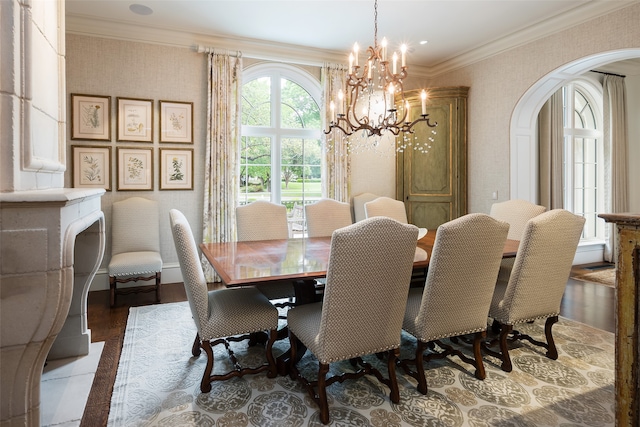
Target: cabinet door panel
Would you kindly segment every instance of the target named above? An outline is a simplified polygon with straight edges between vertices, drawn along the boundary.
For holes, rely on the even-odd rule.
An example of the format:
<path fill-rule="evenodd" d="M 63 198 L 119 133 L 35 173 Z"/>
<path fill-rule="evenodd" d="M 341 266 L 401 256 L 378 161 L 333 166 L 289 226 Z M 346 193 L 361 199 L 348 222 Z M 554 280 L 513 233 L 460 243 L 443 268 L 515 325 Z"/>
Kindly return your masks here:
<path fill-rule="evenodd" d="M 429 90 L 426 111 L 431 122 L 439 124 L 433 129 L 421 123 L 415 126 L 415 134 L 409 136 L 412 145 L 397 155 L 397 198 L 405 202 L 409 222 L 421 227 L 435 229 L 439 225 L 467 213 L 466 152 L 466 103 L 468 88 L 464 87 L 438 88 Z M 418 91 L 413 91 L 406 94 L 411 107 L 412 120 L 418 118 L 421 111 L 421 102 Z M 412 148 L 414 144 L 428 141 L 429 137 L 433 139 L 426 154 Z"/>

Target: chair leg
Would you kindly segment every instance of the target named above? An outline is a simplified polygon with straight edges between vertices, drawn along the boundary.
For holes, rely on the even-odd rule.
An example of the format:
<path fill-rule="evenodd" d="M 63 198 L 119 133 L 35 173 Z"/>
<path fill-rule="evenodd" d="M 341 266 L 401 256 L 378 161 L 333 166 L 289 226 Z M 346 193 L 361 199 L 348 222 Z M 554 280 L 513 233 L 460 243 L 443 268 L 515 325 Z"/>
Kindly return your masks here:
<path fill-rule="evenodd" d="M 329 370 L 329 364 L 319 363 L 318 380 L 318 403 L 320 411 L 320 421 L 324 424 L 329 424 L 329 411 L 326 390 L 326 375 Z"/>
<path fill-rule="evenodd" d="M 156 302 L 159 303 L 161 302 L 161 272 L 157 272 L 156 275 L 155 281 L 156 293 Z"/>
<path fill-rule="evenodd" d="M 116 280 L 115 276 L 109 276 L 110 288 L 110 307 L 112 307 L 115 305 L 116 289 Z"/>
<path fill-rule="evenodd" d="M 396 373 L 396 362 L 399 356 L 400 352 L 399 348 L 388 350 L 388 359 L 387 363 L 388 369 L 390 392 L 390 400 L 394 403 L 399 403 L 400 398 L 399 395 L 399 390 Z"/>
<path fill-rule="evenodd" d="M 500 334 L 499 340 L 500 346 L 500 350 L 502 357 L 502 362 L 501 369 L 506 372 L 512 372 L 512 365 L 508 351 L 507 339 L 508 335 L 512 332 L 514 326 L 502 324 Z"/>
<path fill-rule="evenodd" d="M 200 338 L 198 333 L 196 333 L 195 339 L 193 344 L 192 347 L 192 354 L 194 357 L 198 357 L 201 353 L 201 347 Z"/>
<path fill-rule="evenodd" d="M 548 317 L 545 324 L 545 334 L 547 342 L 548 347 L 546 356 L 553 360 L 557 360 L 558 354 L 552 334 L 552 328 L 555 323 L 558 322 L 558 316 Z"/>
<path fill-rule="evenodd" d="M 214 361 L 213 348 L 212 350 L 211 344 L 207 339 L 201 342 L 202 349 L 203 347 L 207 356 L 207 362 L 200 386 L 201 392 L 206 393 L 210 392 L 212 387 L 211 384 L 211 374 L 213 369 Z"/>
<path fill-rule="evenodd" d="M 418 382 L 417 389 L 421 394 L 426 395 L 427 393 L 427 384 L 424 367 L 423 355 L 428 346 L 428 344 L 420 340 L 418 340 L 415 358 L 417 378 Z"/>
<path fill-rule="evenodd" d="M 269 367 L 268 369 L 267 376 L 269 378 L 275 378 L 277 375 L 277 367 L 275 359 L 273 355 L 272 348 L 275 341 L 277 337 L 277 329 L 272 329 L 269 333 L 269 339 L 265 348 L 265 352 Z"/>
<path fill-rule="evenodd" d="M 486 378 L 486 374 L 483 361 L 481 347 L 483 342 L 486 337 L 486 331 L 476 332 L 473 344 L 473 350 L 475 361 L 476 366 L 476 370 L 475 377 L 478 379 L 483 380 Z"/>

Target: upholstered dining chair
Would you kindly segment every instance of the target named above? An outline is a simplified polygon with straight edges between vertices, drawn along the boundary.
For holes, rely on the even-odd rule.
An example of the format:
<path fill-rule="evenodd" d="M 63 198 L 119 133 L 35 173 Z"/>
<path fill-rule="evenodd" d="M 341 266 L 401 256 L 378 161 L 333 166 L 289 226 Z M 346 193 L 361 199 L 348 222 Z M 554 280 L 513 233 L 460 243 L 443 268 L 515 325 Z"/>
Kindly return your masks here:
<path fill-rule="evenodd" d="M 352 201 L 353 211 L 353 216 L 354 222 L 357 222 L 367 218 L 365 213 L 364 204 L 373 200 L 381 196 L 369 192 L 365 192 L 357 195 L 353 197 Z"/>
<path fill-rule="evenodd" d="M 509 223 L 510 227 L 508 237 L 506 238 L 513 240 L 520 240 L 528 221 L 532 218 L 546 211 L 546 207 L 532 203 L 522 199 L 512 199 L 504 202 L 500 202 L 492 204 L 489 215 L 494 218 Z M 513 268 L 515 258 L 507 258 L 502 260 L 500 270 L 497 281 L 506 285 L 508 281 Z"/>
<path fill-rule="evenodd" d="M 395 403 L 399 403 L 399 391 L 395 370 L 395 365 L 399 352 L 402 322 L 417 241 L 418 229 L 412 225 L 402 224 L 390 218 L 382 217 L 367 219 L 334 231 L 332 235 L 325 291 L 322 302 L 300 305 L 288 311 L 289 336 L 291 344 L 290 376 L 299 380 L 307 389 L 320 408 L 320 419 L 325 425 L 330 421 L 326 387 L 335 382 L 359 377 L 366 374 L 373 374 L 390 388 L 390 400 Z M 316 356 L 319 363 L 317 381 L 310 381 L 297 370 L 298 340 Z M 388 352 L 388 378 L 384 377 L 377 369 L 363 360 L 360 356 Z M 350 359 L 357 372 L 327 378 L 330 363 Z"/>
<path fill-rule="evenodd" d="M 341 202 L 332 199 L 324 198 L 317 202 L 305 206 L 308 237 L 312 237 L 331 236 L 334 230 L 347 226 L 352 224 L 351 207 L 348 203 Z"/>
<path fill-rule="evenodd" d="M 509 336 L 511 340 L 524 339 L 532 343 L 546 348 L 548 357 L 555 360 L 558 356 L 552 334 L 552 325 L 557 322 L 562 298 L 583 228 L 585 219 L 563 209 L 554 209 L 541 214 L 529 220 L 522 236 L 511 275 L 507 284 L 497 282 L 488 316 L 494 320 L 493 331 L 499 331 L 499 337 L 491 342 L 491 346 L 499 344 L 500 353 L 485 349 L 502 360 L 501 368 L 509 373 L 512 369 L 507 342 Z M 536 320 L 546 318 L 545 331 L 546 343 L 540 342 L 513 329 L 515 325 Z"/>
<path fill-rule="evenodd" d="M 408 223 L 406 211 L 404 203 L 401 201 L 387 197 L 379 197 L 374 200 L 364 204 L 365 213 L 367 218 L 378 216 L 385 216 L 396 220 L 402 223 Z"/>
<path fill-rule="evenodd" d="M 410 288 L 402 328 L 418 340 L 413 359 L 403 359 L 400 364 L 406 372 L 418 381 L 417 390 L 423 394 L 428 393 L 424 365 L 434 359 L 455 355 L 476 368 L 475 376 L 479 379 L 484 379 L 486 375 L 482 358 L 481 345 L 486 336 L 487 317 L 509 227 L 507 223 L 496 220 L 485 214 L 471 213 L 438 226 L 424 288 Z M 467 356 L 457 348 L 441 341 L 445 338 L 464 336 L 468 334 L 475 334 L 473 342 L 473 358 Z M 435 343 L 442 351 L 424 352 Z"/>
<path fill-rule="evenodd" d="M 180 210 L 172 209 L 170 213 L 170 222 L 175 246 L 178 256 L 188 301 L 197 332 L 192 349 L 193 356 L 199 356 L 203 348 L 207 356 L 207 363 L 200 384 L 200 390 L 204 393 L 211 391 L 211 382 L 261 372 L 267 370 L 267 376 L 272 378 L 278 375 L 272 348 L 277 335 L 278 319 L 278 311 L 263 294 L 253 287 L 225 288 L 209 292 L 202 268 L 195 241 L 188 221 Z M 256 367 L 240 367 L 229 345 L 230 341 L 240 342 L 249 338 L 249 333 L 268 331 L 268 338 L 265 349 L 266 363 Z M 223 374 L 212 374 L 214 366 L 213 346 L 223 344 L 229 352 L 229 357 L 235 369 Z"/>
<path fill-rule="evenodd" d="M 114 307 L 117 295 L 144 292 L 156 292 L 156 302 L 160 302 L 161 296 L 161 276 L 163 263 L 160 252 L 160 232 L 158 202 L 140 197 L 132 197 L 112 204 L 111 247 L 111 257 L 108 267 L 108 271 L 110 286 L 110 305 Z M 122 288 L 118 289 L 117 284 L 130 282 L 153 281 L 153 285 Z"/>
<path fill-rule="evenodd" d="M 247 204 L 236 207 L 237 237 L 237 241 L 245 241 L 285 239 L 289 239 L 289 229 L 286 206 L 262 200 L 258 200 Z M 293 285 L 289 280 L 280 282 L 260 285 L 255 285 L 269 300 L 288 299 L 294 298 L 295 294 Z M 290 306 L 290 303 L 277 303 L 276 306 Z"/>

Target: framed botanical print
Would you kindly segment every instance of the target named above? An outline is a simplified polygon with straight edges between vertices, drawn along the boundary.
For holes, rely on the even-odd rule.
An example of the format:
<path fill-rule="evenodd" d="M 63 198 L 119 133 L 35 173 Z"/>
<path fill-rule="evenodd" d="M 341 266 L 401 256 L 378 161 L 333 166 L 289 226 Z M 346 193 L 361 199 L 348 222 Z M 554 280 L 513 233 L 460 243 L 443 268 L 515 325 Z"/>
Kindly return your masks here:
<path fill-rule="evenodd" d="M 117 141 L 128 142 L 153 142 L 153 100 L 126 98 L 117 98 L 118 110 L 117 120 L 118 124 Z"/>
<path fill-rule="evenodd" d="M 193 162 L 193 149 L 166 149 L 160 148 L 160 190 L 193 190 L 193 173 L 194 169 Z"/>
<path fill-rule="evenodd" d="M 72 162 L 73 188 L 103 188 L 109 192 L 111 189 L 111 146 L 72 146 Z"/>
<path fill-rule="evenodd" d="M 71 140 L 88 140 L 111 141 L 111 136 L 110 132 L 111 126 L 110 122 L 111 112 L 110 96 L 71 94 Z"/>
<path fill-rule="evenodd" d="M 163 101 L 159 101 L 160 117 L 160 142 L 179 143 L 193 143 L 193 102 L 183 102 Z"/>
<path fill-rule="evenodd" d="M 117 147 L 117 168 L 118 172 L 117 183 L 117 191 L 153 190 L 153 148 L 139 148 Z"/>

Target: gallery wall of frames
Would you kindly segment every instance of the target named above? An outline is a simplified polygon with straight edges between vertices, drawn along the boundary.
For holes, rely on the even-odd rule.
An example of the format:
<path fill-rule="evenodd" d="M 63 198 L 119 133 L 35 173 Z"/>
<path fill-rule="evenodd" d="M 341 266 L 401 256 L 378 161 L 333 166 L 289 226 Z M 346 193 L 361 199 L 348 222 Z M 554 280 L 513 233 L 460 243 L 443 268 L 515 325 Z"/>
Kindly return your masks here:
<path fill-rule="evenodd" d="M 71 94 L 71 109 L 70 128 L 72 171 L 72 182 L 74 188 L 103 188 L 108 191 L 150 191 L 157 183 L 159 190 L 193 190 L 194 167 L 193 162 L 193 102 L 116 97 L 114 103 L 111 96 L 80 94 Z M 158 129 L 154 129 L 154 115 L 159 115 Z M 155 156 L 159 156 L 157 176 L 155 169 Z M 112 147 L 114 138 L 117 145 Z"/>

